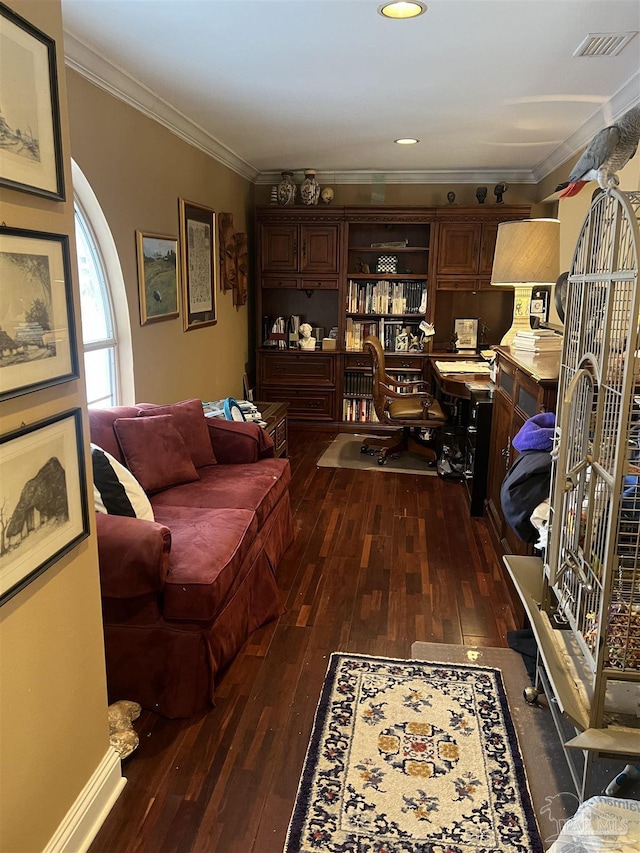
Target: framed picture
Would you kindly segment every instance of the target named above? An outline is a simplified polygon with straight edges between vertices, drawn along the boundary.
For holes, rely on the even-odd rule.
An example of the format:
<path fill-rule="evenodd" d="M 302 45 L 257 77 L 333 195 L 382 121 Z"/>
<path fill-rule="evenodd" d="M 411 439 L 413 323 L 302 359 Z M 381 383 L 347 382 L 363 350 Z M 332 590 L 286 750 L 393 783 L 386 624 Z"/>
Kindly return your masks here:
<path fill-rule="evenodd" d="M 217 264 L 215 213 L 212 209 L 181 199 L 179 200 L 180 226 L 181 274 L 183 301 L 183 324 L 186 331 L 216 323 L 216 290 L 215 283 Z"/>
<path fill-rule="evenodd" d="M 136 230 L 136 236 L 140 313 L 141 325 L 161 320 L 174 318 L 179 315 L 178 296 L 178 268 L 177 255 L 178 243 L 177 238 L 155 234 L 146 234 Z"/>
<path fill-rule="evenodd" d="M 71 279 L 71 269 L 68 236 L 0 226 L 0 362 L 0 400 L 37 390 L 79 377 L 78 370 Z"/>
<path fill-rule="evenodd" d="M 81 411 L 77 408 L 0 437 L 0 604 L 4 603 L 50 567 L 80 541 L 88 536 L 89 528 L 82 433 Z"/>
<path fill-rule="evenodd" d="M 233 213 L 220 212 L 218 216 L 219 248 L 220 278 L 220 285 L 222 292 L 235 289 L 236 285 L 236 251 L 234 227 L 233 226 Z"/>
<path fill-rule="evenodd" d="M 456 339 L 456 346 L 457 350 L 476 350 L 478 342 L 478 319 L 456 319 L 454 328 Z"/>
<path fill-rule="evenodd" d="M 0 185 L 58 200 L 65 200 L 55 41 L 0 2 L 0 135 L 2 155 L 0 159 Z"/>

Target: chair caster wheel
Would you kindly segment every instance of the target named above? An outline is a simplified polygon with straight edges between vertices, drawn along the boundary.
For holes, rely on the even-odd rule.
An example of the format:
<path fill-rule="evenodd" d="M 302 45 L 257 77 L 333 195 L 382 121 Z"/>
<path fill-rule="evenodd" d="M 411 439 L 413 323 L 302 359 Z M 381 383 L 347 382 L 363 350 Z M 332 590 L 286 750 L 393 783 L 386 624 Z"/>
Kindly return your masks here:
<path fill-rule="evenodd" d="M 377 459 L 378 465 L 384 465 L 386 461 L 386 458 L 381 456 Z"/>
<path fill-rule="evenodd" d="M 527 704 L 532 705 L 536 705 L 538 702 L 538 698 L 541 692 L 541 691 L 536 688 L 532 686 L 524 687 L 523 693 L 523 697 Z"/>
<path fill-rule="evenodd" d="M 368 446 L 367 445 L 363 445 L 360 449 L 360 453 L 364 454 L 369 453 L 371 452 Z"/>

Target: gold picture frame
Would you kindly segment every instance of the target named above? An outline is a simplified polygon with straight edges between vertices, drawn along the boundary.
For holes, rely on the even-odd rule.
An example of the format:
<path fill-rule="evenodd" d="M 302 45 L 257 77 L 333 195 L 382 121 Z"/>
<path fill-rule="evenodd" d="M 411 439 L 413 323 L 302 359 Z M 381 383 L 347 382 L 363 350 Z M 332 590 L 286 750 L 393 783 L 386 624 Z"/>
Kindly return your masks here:
<path fill-rule="evenodd" d="M 214 209 L 179 198 L 180 246 L 183 331 L 188 331 L 217 323 L 216 296 L 216 281 L 218 277 L 218 263 L 216 223 L 216 215 Z"/>
<path fill-rule="evenodd" d="M 141 325 L 179 317 L 179 281 L 178 258 L 178 241 L 176 237 L 158 234 L 136 231 L 136 251 L 138 270 L 140 317 Z"/>

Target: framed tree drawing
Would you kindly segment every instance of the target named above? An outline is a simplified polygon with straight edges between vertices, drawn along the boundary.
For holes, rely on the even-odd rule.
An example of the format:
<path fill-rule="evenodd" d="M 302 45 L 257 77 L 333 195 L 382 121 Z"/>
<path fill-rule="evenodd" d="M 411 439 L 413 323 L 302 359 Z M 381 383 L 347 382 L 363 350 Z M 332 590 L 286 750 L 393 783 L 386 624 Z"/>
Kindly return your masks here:
<path fill-rule="evenodd" d="M 68 236 L 0 226 L 0 400 L 6 399 L 73 379 L 79 376 L 77 358 L 71 279 L 71 271 Z"/>
<path fill-rule="evenodd" d="M 76 408 L 0 437 L 0 604 L 7 601 L 50 567 L 80 541 L 88 536 L 89 527 L 82 433 L 81 410 Z"/>
<path fill-rule="evenodd" d="M 183 304 L 183 326 L 186 331 L 217 323 L 215 283 L 217 264 L 215 213 L 212 209 L 181 199 L 179 201 L 181 273 Z"/>
<path fill-rule="evenodd" d="M 55 41 L 0 2 L 0 151 L 0 185 L 58 200 L 65 200 Z"/>
<path fill-rule="evenodd" d="M 178 269 L 177 254 L 178 242 L 175 237 L 153 234 L 146 234 L 136 230 L 136 238 L 141 325 L 161 320 L 174 318 L 179 315 L 178 298 Z"/>

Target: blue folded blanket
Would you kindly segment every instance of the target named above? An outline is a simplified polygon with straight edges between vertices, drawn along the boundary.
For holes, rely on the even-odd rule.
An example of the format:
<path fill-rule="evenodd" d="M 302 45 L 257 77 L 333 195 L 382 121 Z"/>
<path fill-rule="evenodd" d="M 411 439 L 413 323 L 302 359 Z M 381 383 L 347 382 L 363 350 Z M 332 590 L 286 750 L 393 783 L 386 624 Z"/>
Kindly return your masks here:
<path fill-rule="evenodd" d="M 526 421 L 514 438 L 513 443 L 514 447 L 520 452 L 531 450 L 544 451 L 552 451 L 556 419 L 554 412 L 545 412 L 534 416 Z"/>

